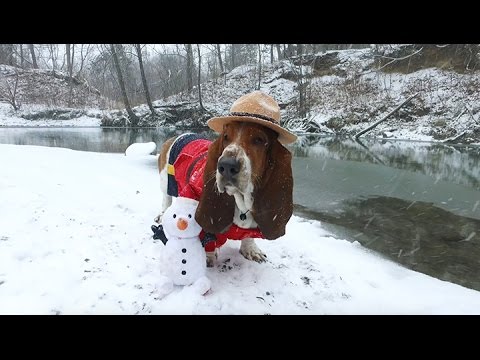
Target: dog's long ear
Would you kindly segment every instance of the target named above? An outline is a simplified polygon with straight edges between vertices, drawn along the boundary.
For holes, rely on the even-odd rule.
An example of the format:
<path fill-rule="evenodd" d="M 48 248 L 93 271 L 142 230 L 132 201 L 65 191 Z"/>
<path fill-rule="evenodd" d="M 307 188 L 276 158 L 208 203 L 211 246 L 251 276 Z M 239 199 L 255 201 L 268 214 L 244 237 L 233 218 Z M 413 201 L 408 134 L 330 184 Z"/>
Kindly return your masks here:
<path fill-rule="evenodd" d="M 275 139 L 269 152 L 268 165 L 261 182 L 261 186 L 255 191 L 253 209 L 253 216 L 265 238 L 272 240 L 284 235 L 285 233 L 285 227 L 293 212 L 293 180 L 291 163 L 292 161 L 292 156 L 289 150 L 284 147 Z"/>
<path fill-rule="evenodd" d="M 209 146 L 208 156 L 203 176 L 204 186 L 195 215 L 195 218 L 204 231 L 212 233 L 220 233 L 227 229 L 232 224 L 233 220 L 235 205 L 234 197 L 225 193 L 219 193 L 216 183 L 216 172 L 218 159 L 221 155 L 221 139 L 220 137 Z"/>

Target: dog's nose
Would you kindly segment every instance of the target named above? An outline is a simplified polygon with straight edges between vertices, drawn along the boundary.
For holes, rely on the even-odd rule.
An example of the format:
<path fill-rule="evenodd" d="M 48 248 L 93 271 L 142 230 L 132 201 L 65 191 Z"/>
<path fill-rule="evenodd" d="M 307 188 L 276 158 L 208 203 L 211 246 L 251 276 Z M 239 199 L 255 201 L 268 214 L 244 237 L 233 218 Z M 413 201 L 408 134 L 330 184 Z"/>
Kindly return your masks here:
<path fill-rule="evenodd" d="M 240 162 L 233 157 L 223 157 L 218 163 L 217 169 L 220 174 L 228 181 L 233 181 L 236 177 L 240 170 Z"/>

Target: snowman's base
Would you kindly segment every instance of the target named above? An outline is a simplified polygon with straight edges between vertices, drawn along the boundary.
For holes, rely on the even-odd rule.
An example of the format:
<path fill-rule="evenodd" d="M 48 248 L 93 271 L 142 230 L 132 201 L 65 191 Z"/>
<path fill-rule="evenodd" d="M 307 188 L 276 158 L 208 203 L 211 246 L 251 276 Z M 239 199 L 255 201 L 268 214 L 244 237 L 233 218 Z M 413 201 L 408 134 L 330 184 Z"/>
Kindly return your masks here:
<path fill-rule="evenodd" d="M 194 294 L 201 295 L 206 295 L 211 289 L 211 281 L 206 276 L 202 276 L 193 283 L 194 284 L 183 286 L 185 290 L 190 291 Z M 156 286 L 156 292 L 160 300 L 169 294 L 174 290 L 175 286 L 174 282 L 169 278 L 161 274 L 159 281 Z"/>

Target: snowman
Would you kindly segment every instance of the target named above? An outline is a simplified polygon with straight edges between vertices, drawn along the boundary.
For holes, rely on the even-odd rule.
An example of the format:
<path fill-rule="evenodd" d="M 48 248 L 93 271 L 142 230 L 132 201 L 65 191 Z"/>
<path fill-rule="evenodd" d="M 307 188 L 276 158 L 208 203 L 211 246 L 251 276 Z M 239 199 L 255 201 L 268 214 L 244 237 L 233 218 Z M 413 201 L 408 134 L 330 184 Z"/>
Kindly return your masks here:
<path fill-rule="evenodd" d="M 189 198 L 181 197 L 173 198 L 173 203 L 165 211 L 162 218 L 162 225 L 151 227 L 154 234 L 154 239 L 160 239 L 165 246 L 163 253 L 163 272 L 165 276 L 161 277 L 160 282 L 157 286 L 158 293 L 164 296 L 171 292 L 175 285 L 190 285 L 195 292 L 202 295 L 209 291 L 212 282 L 206 277 L 206 255 L 203 247 L 206 242 L 214 240 L 211 236 L 206 236 L 202 242 L 199 236 L 202 229 L 196 221 L 194 217 L 198 201 Z"/>

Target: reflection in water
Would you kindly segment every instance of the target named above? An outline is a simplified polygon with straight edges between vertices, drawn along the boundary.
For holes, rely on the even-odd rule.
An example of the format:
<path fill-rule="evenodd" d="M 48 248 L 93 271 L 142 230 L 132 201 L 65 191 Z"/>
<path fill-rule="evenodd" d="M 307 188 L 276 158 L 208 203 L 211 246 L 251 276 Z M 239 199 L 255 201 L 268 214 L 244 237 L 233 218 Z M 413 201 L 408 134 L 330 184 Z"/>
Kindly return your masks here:
<path fill-rule="evenodd" d="M 34 145 L 54 147 L 61 147 L 84 151 L 116 153 L 123 153 L 128 146 L 136 142 L 149 142 L 154 141 L 157 145 L 157 151 L 165 140 L 172 136 L 183 133 L 183 131 L 174 129 L 153 129 L 101 128 L 0 128 L 0 143 L 5 143 L 21 145 Z M 205 132 L 206 136 L 211 136 L 210 132 Z"/>
<path fill-rule="evenodd" d="M 337 233 L 339 237 L 355 240 L 395 261 L 415 270 L 449 281 L 480 290 L 480 161 L 480 147 L 437 144 L 415 142 L 362 140 L 364 147 L 351 139 L 311 136 L 301 136 L 297 142 L 289 148 L 293 151 L 294 194 L 295 210 L 297 214 L 322 221 L 324 226 Z M 123 153 L 128 146 L 135 142 L 156 142 L 158 151 L 165 139 L 184 131 L 159 129 L 42 128 L 0 128 L 0 143 L 65 147 L 75 150 Z M 204 135 L 214 137 L 213 131 L 206 131 Z"/>
<path fill-rule="evenodd" d="M 294 155 L 298 157 L 308 157 L 320 155 L 331 159 L 355 161 L 381 164 L 391 167 L 416 172 L 435 177 L 436 180 L 448 181 L 468 186 L 480 190 L 480 146 L 469 145 L 465 146 L 436 143 L 384 140 L 362 139 L 360 144 L 351 138 L 340 139 L 333 137 L 306 136 L 300 138 L 293 148 Z M 366 150 L 361 144 L 367 148 Z"/>
<path fill-rule="evenodd" d="M 298 213 L 306 215 L 331 224 L 339 225 L 346 229 L 345 234 L 358 241 L 364 246 L 385 255 L 385 256 L 414 270 L 468 287 L 480 290 L 480 220 L 456 215 L 425 202 L 417 201 L 409 202 L 401 199 L 386 197 L 374 197 L 372 198 L 351 200 L 342 204 L 342 212 L 335 216 L 328 214 L 308 213 L 308 209 L 296 206 Z"/>

